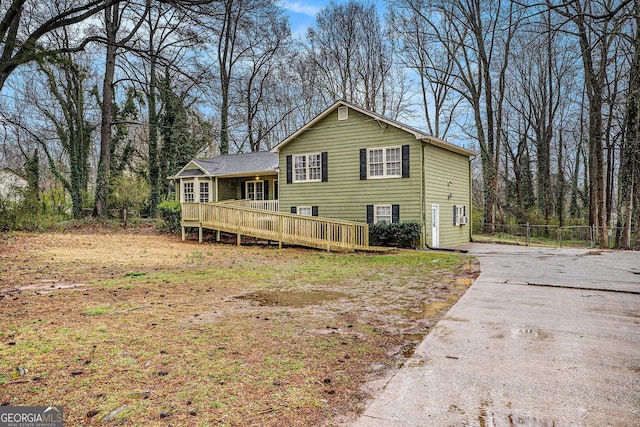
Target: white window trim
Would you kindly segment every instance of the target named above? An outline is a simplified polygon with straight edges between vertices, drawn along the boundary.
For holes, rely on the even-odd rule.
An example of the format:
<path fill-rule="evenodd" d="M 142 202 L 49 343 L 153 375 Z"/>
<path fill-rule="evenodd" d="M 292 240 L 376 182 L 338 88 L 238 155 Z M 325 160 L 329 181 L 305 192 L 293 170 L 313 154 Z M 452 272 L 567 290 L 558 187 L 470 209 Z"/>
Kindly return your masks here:
<path fill-rule="evenodd" d="M 373 223 L 375 224 L 382 221 L 387 221 L 388 223 L 392 223 L 393 221 L 393 208 L 391 204 L 385 204 L 383 205 L 374 205 L 373 208 L 373 212 L 374 216 L 373 219 Z M 388 220 L 386 218 L 383 220 L 379 219 L 377 211 L 378 208 L 387 208 L 389 209 L 389 213 Z"/>
<path fill-rule="evenodd" d="M 322 178 L 322 157 L 321 153 L 308 153 L 306 154 L 292 155 L 292 183 L 313 182 L 321 182 Z M 309 179 L 310 173 L 309 156 L 318 156 L 319 159 L 320 177 L 316 179 Z M 296 159 L 296 158 L 305 157 L 305 179 L 301 180 L 297 179 L 296 172 Z"/>
<path fill-rule="evenodd" d="M 183 180 L 182 185 L 182 202 L 185 203 L 195 203 L 196 199 L 196 188 L 195 181 L 193 180 Z M 187 201 L 186 194 L 187 196 L 187 192 L 186 189 L 188 183 L 192 186 L 192 191 L 188 192 L 193 196 L 193 200 L 189 201 Z"/>
<path fill-rule="evenodd" d="M 199 181 L 198 188 L 199 192 L 198 193 L 198 200 L 202 203 L 207 203 L 211 201 L 211 185 L 209 181 Z M 203 194 L 207 194 L 207 201 L 205 202 L 202 201 L 202 196 Z M 202 186 L 204 183 L 207 187 L 207 191 L 205 192 L 202 191 Z"/>
<path fill-rule="evenodd" d="M 366 153 L 367 167 L 367 179 L 377 179 L 398 178 L 402 178 L 402 146 L 388 146 L 384 147 L 378 147 L 368 148 Z M 387 174 L 387 149 L 398 149 L 400 152 L 400 169 L 398 174 L 391 175 Z M 378 175 L 372 176 L 371 172 L 370 151 L 377 151 L 382 149 L 382 153 L 383 175 Z"/>
<path fill-rule="evenodd" d="M 465 214 L 466 210 L 466 205 L 456 205 L 455 224 L 457 226 L 463 226 L 468 224 L 468 219 Z"/>
<path fill-rule="evenodd" d="M 251 200 L 256 201 L 265 200 L 264 197 L 265 193 L 264 188 L 265 190 L 265 185 L 264 180 L 254 180 L 252 181 L 246 181 L 245 184 L 245 198 Z M 260 199 L 255 198 L 256 193 L 255 188 L 255 184 L 257 183 L 262 183 L 262 198 Z M 254 197 L 253 199 L 249 199 L 249 186 L 250 182 L 254 184 Z"/>
<path fill-rule="evenodd" d="M 305 216 L 313 216 L 313 210 L 312 206 L 297 206 L 296 209 L 297 214 Z M 308 210 L 308 214 L 305 213 L 301 213 L 301 210 L 304 210 Z"/>

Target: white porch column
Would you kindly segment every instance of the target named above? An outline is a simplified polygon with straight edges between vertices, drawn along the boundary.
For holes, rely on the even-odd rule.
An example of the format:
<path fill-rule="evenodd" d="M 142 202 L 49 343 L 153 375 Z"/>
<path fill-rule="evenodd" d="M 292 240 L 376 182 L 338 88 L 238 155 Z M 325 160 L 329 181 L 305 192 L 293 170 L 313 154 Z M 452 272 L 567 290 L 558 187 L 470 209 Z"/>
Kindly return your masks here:
<path fill-rule="evenodd" d="M 199 179 L 200 178 L 196 177 L 194 179 L 194 202 L 199 202 L 200 200 L 200 196 Z"/>

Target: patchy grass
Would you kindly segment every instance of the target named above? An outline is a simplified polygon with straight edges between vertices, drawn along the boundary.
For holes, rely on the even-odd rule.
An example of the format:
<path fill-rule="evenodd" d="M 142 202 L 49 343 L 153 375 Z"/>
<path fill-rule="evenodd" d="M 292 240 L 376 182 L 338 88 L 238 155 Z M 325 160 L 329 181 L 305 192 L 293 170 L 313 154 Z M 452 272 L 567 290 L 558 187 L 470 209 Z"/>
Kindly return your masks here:
<path fill-rule="evenodd" d="M 468 287 L 477 271 L 472 259 L 462 255 L 407 251 L 384 255 L 327 253 L 293 248 L 243 247 L 185 242 L 170 236 L 98 233 L 94 234 L 14 234 L 0 241 L 0 405 L 64 405 L 68 425 L 99 425 L 111 413 L 108 425 L 277 426 L 335 425 L 355 417 L 369 397 L 361 386 L 401 366 L 417 338 L 425 334 Z"/>

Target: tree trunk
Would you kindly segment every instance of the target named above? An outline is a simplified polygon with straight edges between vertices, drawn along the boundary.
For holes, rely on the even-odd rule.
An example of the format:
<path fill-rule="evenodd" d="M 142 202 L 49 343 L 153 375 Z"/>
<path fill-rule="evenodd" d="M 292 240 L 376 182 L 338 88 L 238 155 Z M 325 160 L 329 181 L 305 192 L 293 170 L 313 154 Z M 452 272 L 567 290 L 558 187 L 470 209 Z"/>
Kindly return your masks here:
<path fill-rule="evenodd" d="M 640 68 L 640 2 L 635 1 L 636 19 L 636 34 L 634 46 L 634 52 L 630 69 L 629 95 L 627 100 L 626 113 L 625 134 L 621 149 L 619 174 L 618 178 L 619 194 L 619 221 L 622 228 L 617 236 L 618 248 L 623 249 L 630 249 L 634 247 L 633 237 L 637 238 L 640 231 L 640 213 L 638 207 L 640 203 Z M 632 236 L 632 228 L 634 224 L 636 228 L 636 236 Z"/>
<path fill-rule="evenodd" d="M 148 144 L 149 168 L 150 202 L 150 215 L 153 219 L 156 215 L 156 210 L 159 203 L 160 188 L 159 183 L 159 175 L 160 169 L 158 155 L 158 116 L 156 102 L 157 79 L 156 70 L 156 62 L 157 58 L 153 52 L 151 52 L 150 59 L 150 79 L 147 97 L 148 106 L 149 128 Z"/>
<path fill-rule="evenodd" d="M 221 85 L 223 86 L 222 93 L 222 103 L 220 113 L 220 154 L 223 155 L 229 154 L 229 131 L 228 127 L 229 107 L 229 84 L 228 80 Z"/>
<path fill-rule="evenodd" d="M 597 228 L 600 248 L 608 247 L 607 219 L 605 192 L 604 159 L 603 146 L 603 121 L 602 114 L 604 83 L 604 71 L 606 67 L 606 58 L 601 58 L 598 69 L 595 68 L 592 55 L 593 51 L 585 26 L 584 15 L 578 13 L 573 19 L 577 26 L 585 77 L 586 89 L 589 101 L 589 133 L 588 137 L 589 157 L 589 224 Z M 602 47 L 603 53 L 606 54 L 606 50 Z M 603 39 L 598 43 L 606 43 Z"/>
<path fill-rule="evenodd" d="M 557 193 L 556 210 L 559 221 L 560 227 L 564 226 L 565 214 L 564 208 L 565 198 L 565 180 L 563 162 L 564 153 L 563 138 L 562 130 L 559 131 L 558 150 L 557 167 L 558 171 L 557 180 L 558 189 Z"/>
<path fill-rule="evenodd" d="M 114 89 L 113 84 L 115 72 L 116 58 L 117 49 L 116 46 L 117 23 L 119 22 L 119 4 L 118 3 L 105 10 L 105 24 L 107 39 L 105 65 L 105 72 L 103 80 L 103 95 L 101 109 L 100 146 L 100 154 L 96 182 L 96 191 L 94 211 L 94 216 L 101 217 L 105 215 L 107 208 L 107 201 L 108 197 L 111 153 L 111 142 L 112 134 L 111 127 L 113 120 L 113 105 Z"/>
<path fill-rule="evenodd" d="M 236 39 L 236 31 L 238 23 L 238 18 L 233 15 L 234 0 L 226 0 L 225 5 L 224 21 L 218 45 L 219 73 L 221 88 L 222 103 L 220 109 L 220 154 L 229 154 L 229 99 L 230 83 L 234 58 L 234 54 Z"/>

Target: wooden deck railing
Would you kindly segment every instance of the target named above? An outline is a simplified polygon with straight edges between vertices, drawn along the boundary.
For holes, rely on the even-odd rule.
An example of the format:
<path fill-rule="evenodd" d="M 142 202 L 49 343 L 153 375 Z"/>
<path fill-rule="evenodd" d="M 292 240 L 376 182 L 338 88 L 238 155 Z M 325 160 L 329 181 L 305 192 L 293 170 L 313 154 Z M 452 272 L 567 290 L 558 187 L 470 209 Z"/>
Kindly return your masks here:
<path fill-rule="evenodd" d="M 238 234 L 238 245 L 242 236 L 249 236 L 279 242 L 280 246 L 284 243 L 324 249 L 331 251 L 354 251 L 358 249 L 366 249 L 369 245 L 369 238 L 368 225 L 364 223 L 338 220 L 319 217 L 311 217 L 270 211 L 235 205 L 227 202 L 217 203 L 182 203 L 182 217 L 183 239 L 185 238 L 184 227 L 198 227 L 200 231 L 200 240 L 202 240 L 202 228 Z"/>
<path fill-rule="evenodd" d="M 218 202 L 232 205 L 237 206 L 247 207 L 255 209 L 266 210 L 274 212 L 279 212 L 279 200 L 252 200 L 247 199 L 243 200 L 233 200 Z"/>

